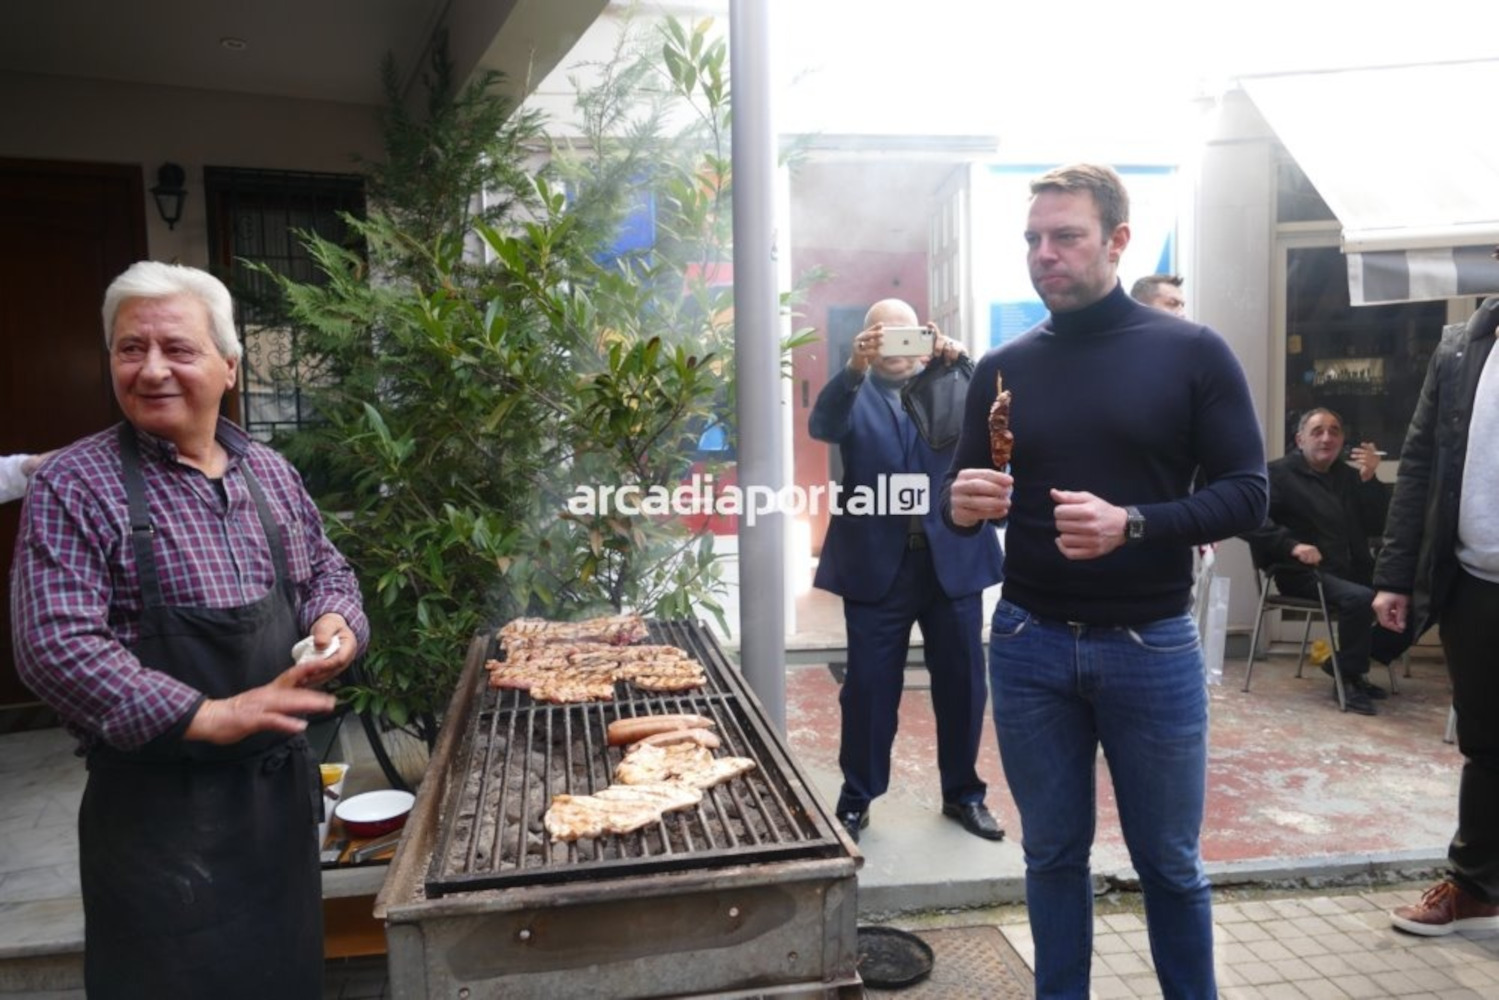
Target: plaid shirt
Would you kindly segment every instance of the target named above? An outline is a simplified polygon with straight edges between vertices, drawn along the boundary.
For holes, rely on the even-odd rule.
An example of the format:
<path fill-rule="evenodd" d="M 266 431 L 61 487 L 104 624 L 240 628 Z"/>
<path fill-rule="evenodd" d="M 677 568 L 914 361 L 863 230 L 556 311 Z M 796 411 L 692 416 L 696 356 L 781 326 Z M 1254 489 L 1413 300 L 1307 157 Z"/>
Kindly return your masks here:
<path fill-rule="evenodd" d="M 12 571 L 12 614 L 16 663 L 21 678 L 62 716 L 87 747 L 100 740 L 120 749 L 135 749 L 167 731 L 197 706 L 202 696 L 197 690 L 139 661 L 129 650 L 137 640 L 143 601 L 133 550 L 116 428 L 76 441 L 33 477 L 25 503 Z M 155 528 L 153 544 L 166 605 L 232 608 L 261 599 L 275 584 L 275 565 L 243 473 L 246 463 L 260 483 L 283 537 L 296 594 L 298 619 L 304 634 L 323 613 L 341 614 L 364 647 L 369 639 L 357 579 L 324 533 L 321 516 L 293 467 L 272 450 L 251 440 L 242 429 L 221 418 L 216 437 L 230 455 L 221 490 L 200 471 L 179 462 L 172 444 L 138 431 L 148 508 Z"/>

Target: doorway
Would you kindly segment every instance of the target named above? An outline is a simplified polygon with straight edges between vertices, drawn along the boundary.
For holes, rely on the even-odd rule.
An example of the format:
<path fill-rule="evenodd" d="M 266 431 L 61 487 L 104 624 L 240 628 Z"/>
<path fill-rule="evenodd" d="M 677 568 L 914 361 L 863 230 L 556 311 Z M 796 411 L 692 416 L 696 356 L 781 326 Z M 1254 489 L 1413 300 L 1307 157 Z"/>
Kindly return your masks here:
<path fill-rule="evenodd" d="M 144 216 L 144 186 L 139 165 L 0 160 L 0 356 L 0 369 L 7 373 L 0 423 L 0 454 L 44 452 L 105 428 L 121 419 L 113 395 L 99 312 L 108 282 L 147 253 Z M 4 574 L 0 581 L 0 626 L 5 631 L 0 653 L 0 708 L 37 702 L 15 672 L 11 639 L 9 573 L 22 504 L 18 502 L 0 506 L 0 540 Z"/>

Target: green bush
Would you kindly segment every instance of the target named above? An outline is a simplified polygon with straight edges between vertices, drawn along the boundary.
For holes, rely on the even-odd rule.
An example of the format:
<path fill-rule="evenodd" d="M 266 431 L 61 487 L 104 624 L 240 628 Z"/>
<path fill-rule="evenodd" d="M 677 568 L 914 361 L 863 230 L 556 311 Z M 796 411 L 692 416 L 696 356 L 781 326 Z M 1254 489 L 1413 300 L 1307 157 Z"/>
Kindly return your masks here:
<path fill-rule="evenodd" d="M 361 682 L 345 690 L 357 709 L 432 738 L 473 634 L 517 615 L 576 617 L 625 608 L 670 618 L 716 613 L 722 585 L 712 535 L 691 532 L 676 518 L 571 513 L 566 502 L 579 485 L 672 487 L 688 472 L 703 428 L 722 422 L 734 441 L 732 286 L 721 280 L 732 257 L 725 46 L 706 21 L 689 29 L 673 19 L 648 47 L 635 48 L 634 33 L 577 99 L 583 134 L 565 146 L 544 140 L 544 123 L 498 95 L 494 75 L 455 90 L 447 57 L 439 50 L 429 68 L 425 114 L 404 112 L 392 64 L 386 66 L 385 161 L 370 166 L 368 218 L 349 220 L 363 246 L 305 240 L 320 274 L 314 283 L 276 277 L 299 335 L 292 369 L 316 410 L 317 422 L 280 444 L 308 474 L 335 541 L 360 576 L 373 634 Z M 609 251 L 627 214 L 647 197 L 654 202 L 656 239 L 650 247 L 620 254 Z M 685 107 L 692 112 L 684 129 L 665 125 Z"/>

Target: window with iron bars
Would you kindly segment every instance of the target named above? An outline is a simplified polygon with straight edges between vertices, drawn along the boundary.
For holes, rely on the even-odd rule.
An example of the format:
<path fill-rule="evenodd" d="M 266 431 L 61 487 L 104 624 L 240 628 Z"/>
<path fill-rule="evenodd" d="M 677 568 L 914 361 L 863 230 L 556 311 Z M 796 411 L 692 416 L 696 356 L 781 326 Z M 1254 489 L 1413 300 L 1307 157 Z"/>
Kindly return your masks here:
<path fill-rule="evenodd" d="M 255 263 L 300 282 L 317 282 L 321 276 L 303 245 L 302 233 L 310 232 L 341 245 L 356 245 L 357 236 L 344 221 L 343 213 L 362 219 L 365 211 L 364 180 L 360 175 L 210 167 L 204 171 L 208 210 L 208 234 L 213 270 L 229 287 L 235 298 L 244 353 L 240 366 L 239 413 L 231 413 L 255 439 L 267 442 L 316 420 L 301 389 L 319 377 L 299 364 L 298 331 L 287 319 L 281 297 L 272 279 L 249 266 Z"/>

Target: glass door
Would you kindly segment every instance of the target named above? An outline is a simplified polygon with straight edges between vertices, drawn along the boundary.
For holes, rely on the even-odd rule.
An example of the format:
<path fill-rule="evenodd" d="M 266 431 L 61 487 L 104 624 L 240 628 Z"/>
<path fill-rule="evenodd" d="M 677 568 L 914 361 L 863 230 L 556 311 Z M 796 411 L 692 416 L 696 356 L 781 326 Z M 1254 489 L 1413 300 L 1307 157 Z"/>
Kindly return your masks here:
<path fill-rule="evenodd" d="M 1293 449 L 1297 423 L 1304 412 L 1323 406 L 1341 415 L 1348 442 L 1373 441 L 1391 463 L 1397 460 L 1430 358 L 1449 314 L 1446 300 L 1352 307 L 1349 300 L 1346 260 L 1336 245 L 1308 246 L 1284 246 L 1283 279 L 1284 305 L 1283 392 L 1276 438 L 1266 443 L 1272 459 Z"/>

